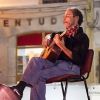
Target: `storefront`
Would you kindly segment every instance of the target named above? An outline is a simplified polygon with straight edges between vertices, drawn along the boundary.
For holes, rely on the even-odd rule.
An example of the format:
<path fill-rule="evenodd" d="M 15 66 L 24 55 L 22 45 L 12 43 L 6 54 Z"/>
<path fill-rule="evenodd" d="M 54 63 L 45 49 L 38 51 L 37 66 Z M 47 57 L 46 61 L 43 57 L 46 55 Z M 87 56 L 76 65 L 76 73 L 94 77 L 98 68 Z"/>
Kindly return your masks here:
<path fill-rule="evenodd" d="M 0 48 L 2 48 L 2 50 L 0 50 L 0 59 L 2 59 L 0 62 L 0 77 L 1 83 L 9 84 L 13 84 L 19 81 L 20 78 L 25 69 L 28 62 L 32 56 L 39 56 L 42 51 L 43 48 L 41 44 L 42 44 L 42 40 L 44 39 L 45 35 L 55 31 L 64 31 L 65 29 L 64 25 L 63 24 L 63 15 L 66 9 L 67 9 L 67 5 L 66 4 L 62 4 L 62 5 L 59 4 L 55 6 L 53 4 L 52 7 L 49 5 L 45 7 L 43 5 L 41 6 L 36 6 L 28 8 L 13 8 L 15 7 L 8 8 L 4 8 L 1 14 L 0 15 Z"/>
<path fill-rule="evenodd" d="M 75 3 L 71 2 L 69 3 L 47 4 L 44 6 L 43 4 L 39 5 L 29 6 L 20 6 L 12 7 L 0 8 L 0 48 L 3 48 L 1 49 L 0 50 L 0 82 L 2 83 L 9 84 L 13 84 L 19 81 L 20 78 L 25 69 L 28 62 L 32 56 L 40 56 L 41 53 L 43 48 L 42 47 L 42 41 L 44 38 L 46 34 L 56 31 L 64 31 L 65 29 L 64 25 L 63 24 L 63 15 L 67 8 L 70 7 L 78 7 L 82 8 L 82 11 L 85 16 L 84 17 L 84 22 L 82 26 L 89 36 L 91 44 L 91 48 L 95 48 L 95 46 L 98 53 L 100 50 L 100 44 L 97 40 L 100 40 L 98 39 L 92 40 L 100 35 L 98 30 L 95 35 L 89 33 L 91 32 L 87 30 L 89 30 L 93 31 L 89 23 L 87 23 L 87 18 L 90 20 L 89 13 L 90 15 L 89 9 L 84 9 L 83 5 L 87 4 L 86 3 L 86 2 L 79 0 L 80 2 Z M 98 62 L 96 64 L 98 54 L 96 53 L 94 66 L 95 68 L 92 68 L 92 70 L 90 78 L 90 83 L 95 81 L 95 82 L 99 81 L 97 76 L 95 80 L 96 72 L 95 66 Z M 97 46 L 95 41 L 97 41 L 97 43 L 99 43 L 98 48 Z M 86 12 L 84 11 L 87 11 L 87 14 Z M 71 0 L 67 0 L 69 1 Z"/>

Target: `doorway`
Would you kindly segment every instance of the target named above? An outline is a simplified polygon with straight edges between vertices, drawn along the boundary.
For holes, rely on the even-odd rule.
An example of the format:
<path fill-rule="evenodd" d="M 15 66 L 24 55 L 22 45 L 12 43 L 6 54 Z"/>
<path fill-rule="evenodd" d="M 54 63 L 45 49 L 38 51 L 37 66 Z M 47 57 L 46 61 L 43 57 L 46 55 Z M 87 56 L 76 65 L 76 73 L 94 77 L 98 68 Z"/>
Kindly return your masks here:
<path fill-rule="evenodd" d="M 17 37 L 17 59 L 16 63 L 17 61 L 16 74 L 16 83 L 18 83 L 22 75 L 25 70 L 28 63 L 32 57 L 36 56 L 40 56 L 41 53 L 43 49 L 42 45 L 42 41 L 45 36 L 47 33 L 43 33 L 45 32 L 41 33 L 34 33 L 23 35 Z"/>

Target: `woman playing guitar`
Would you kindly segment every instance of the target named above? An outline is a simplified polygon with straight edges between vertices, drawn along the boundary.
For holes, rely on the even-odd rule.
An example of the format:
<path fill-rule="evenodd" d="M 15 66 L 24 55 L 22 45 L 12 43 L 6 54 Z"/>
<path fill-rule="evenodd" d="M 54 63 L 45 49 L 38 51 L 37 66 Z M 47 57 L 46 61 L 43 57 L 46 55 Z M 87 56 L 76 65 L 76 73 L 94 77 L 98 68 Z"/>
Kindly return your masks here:
<path fill-rule="evenodd" d="M 28 85 L 31 89 L 31 95 L 30 100 L 45 100 L 46 86 L 46 80 L 50 79 L 51 78 L 66 74 L 80 75 L 80 69 L 82 66 L 85 59 L 85 57 L 89 47 L 89 40 L 87 36 L 84 32 L 82 27 L 80 27 L 83 21 L 83 16 L 80 10 L 76 8 L 68 8 L 65 13 L 63 19 L 64 24 L 65 28 L 65 31 L 61 32 L 57 32 L 51 33 L 50 37 L 50 41 L 49 39 L 44 39 L 43 44 L 47 49 L 47 51 L 51 50 L 54 47 L 59 47 L 60 52 L 58 56 L 54 62 L 52 59 L 56 56 L 51 57 L 51 60 L 53 61 L 51 61 L 45 57 L 43 57 L 44 52 L 40 57 L 33 57 L 30 61 L 25 71 L 22 76 L 21 80 L 20 81 L 17 85 L 12 87 L 12 89 L 21 99 L 23 92 L 24 88 Z M 52 56 L 52 54 L 49 55 Z"/>

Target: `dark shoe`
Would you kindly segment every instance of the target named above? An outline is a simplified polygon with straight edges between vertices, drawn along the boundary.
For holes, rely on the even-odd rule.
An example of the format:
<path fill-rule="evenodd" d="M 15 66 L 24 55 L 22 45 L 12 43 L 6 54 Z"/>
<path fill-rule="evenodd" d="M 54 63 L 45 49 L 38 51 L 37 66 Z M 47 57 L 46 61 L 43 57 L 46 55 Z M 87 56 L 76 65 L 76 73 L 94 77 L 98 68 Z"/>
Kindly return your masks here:
<path fill-rule="evenodd" d="M 9 87 L 13 92 L 14 90 L 14 92 L 18 97 L 22 98 L 23 94 L 20 94 L 18 90 L 13 86 L 14 87 Z"/>

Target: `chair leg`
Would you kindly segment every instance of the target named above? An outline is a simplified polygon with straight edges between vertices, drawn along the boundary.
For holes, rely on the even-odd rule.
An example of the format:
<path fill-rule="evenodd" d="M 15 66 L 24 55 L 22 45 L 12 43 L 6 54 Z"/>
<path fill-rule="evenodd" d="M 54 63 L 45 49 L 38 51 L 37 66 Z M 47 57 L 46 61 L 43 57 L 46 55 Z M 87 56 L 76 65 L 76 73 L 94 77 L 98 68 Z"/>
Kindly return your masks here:
<path fill-rule="evenodd" d="M 65 80 L 65 89 L 64 87 L 64 83 L 62 82 L 61 81 L 61 85 L 63 96 L 63 100 L 66 100 L 66 96 L 68 83 L 68 79 L 66 82 Z"/>
<path fill-rule="evenodd" d="M 89 96 L 87 84 L 85 79 L 84 81 L 85 87 L 87 95 L 88 100 L 90 100 L 90 96 Z"/>

